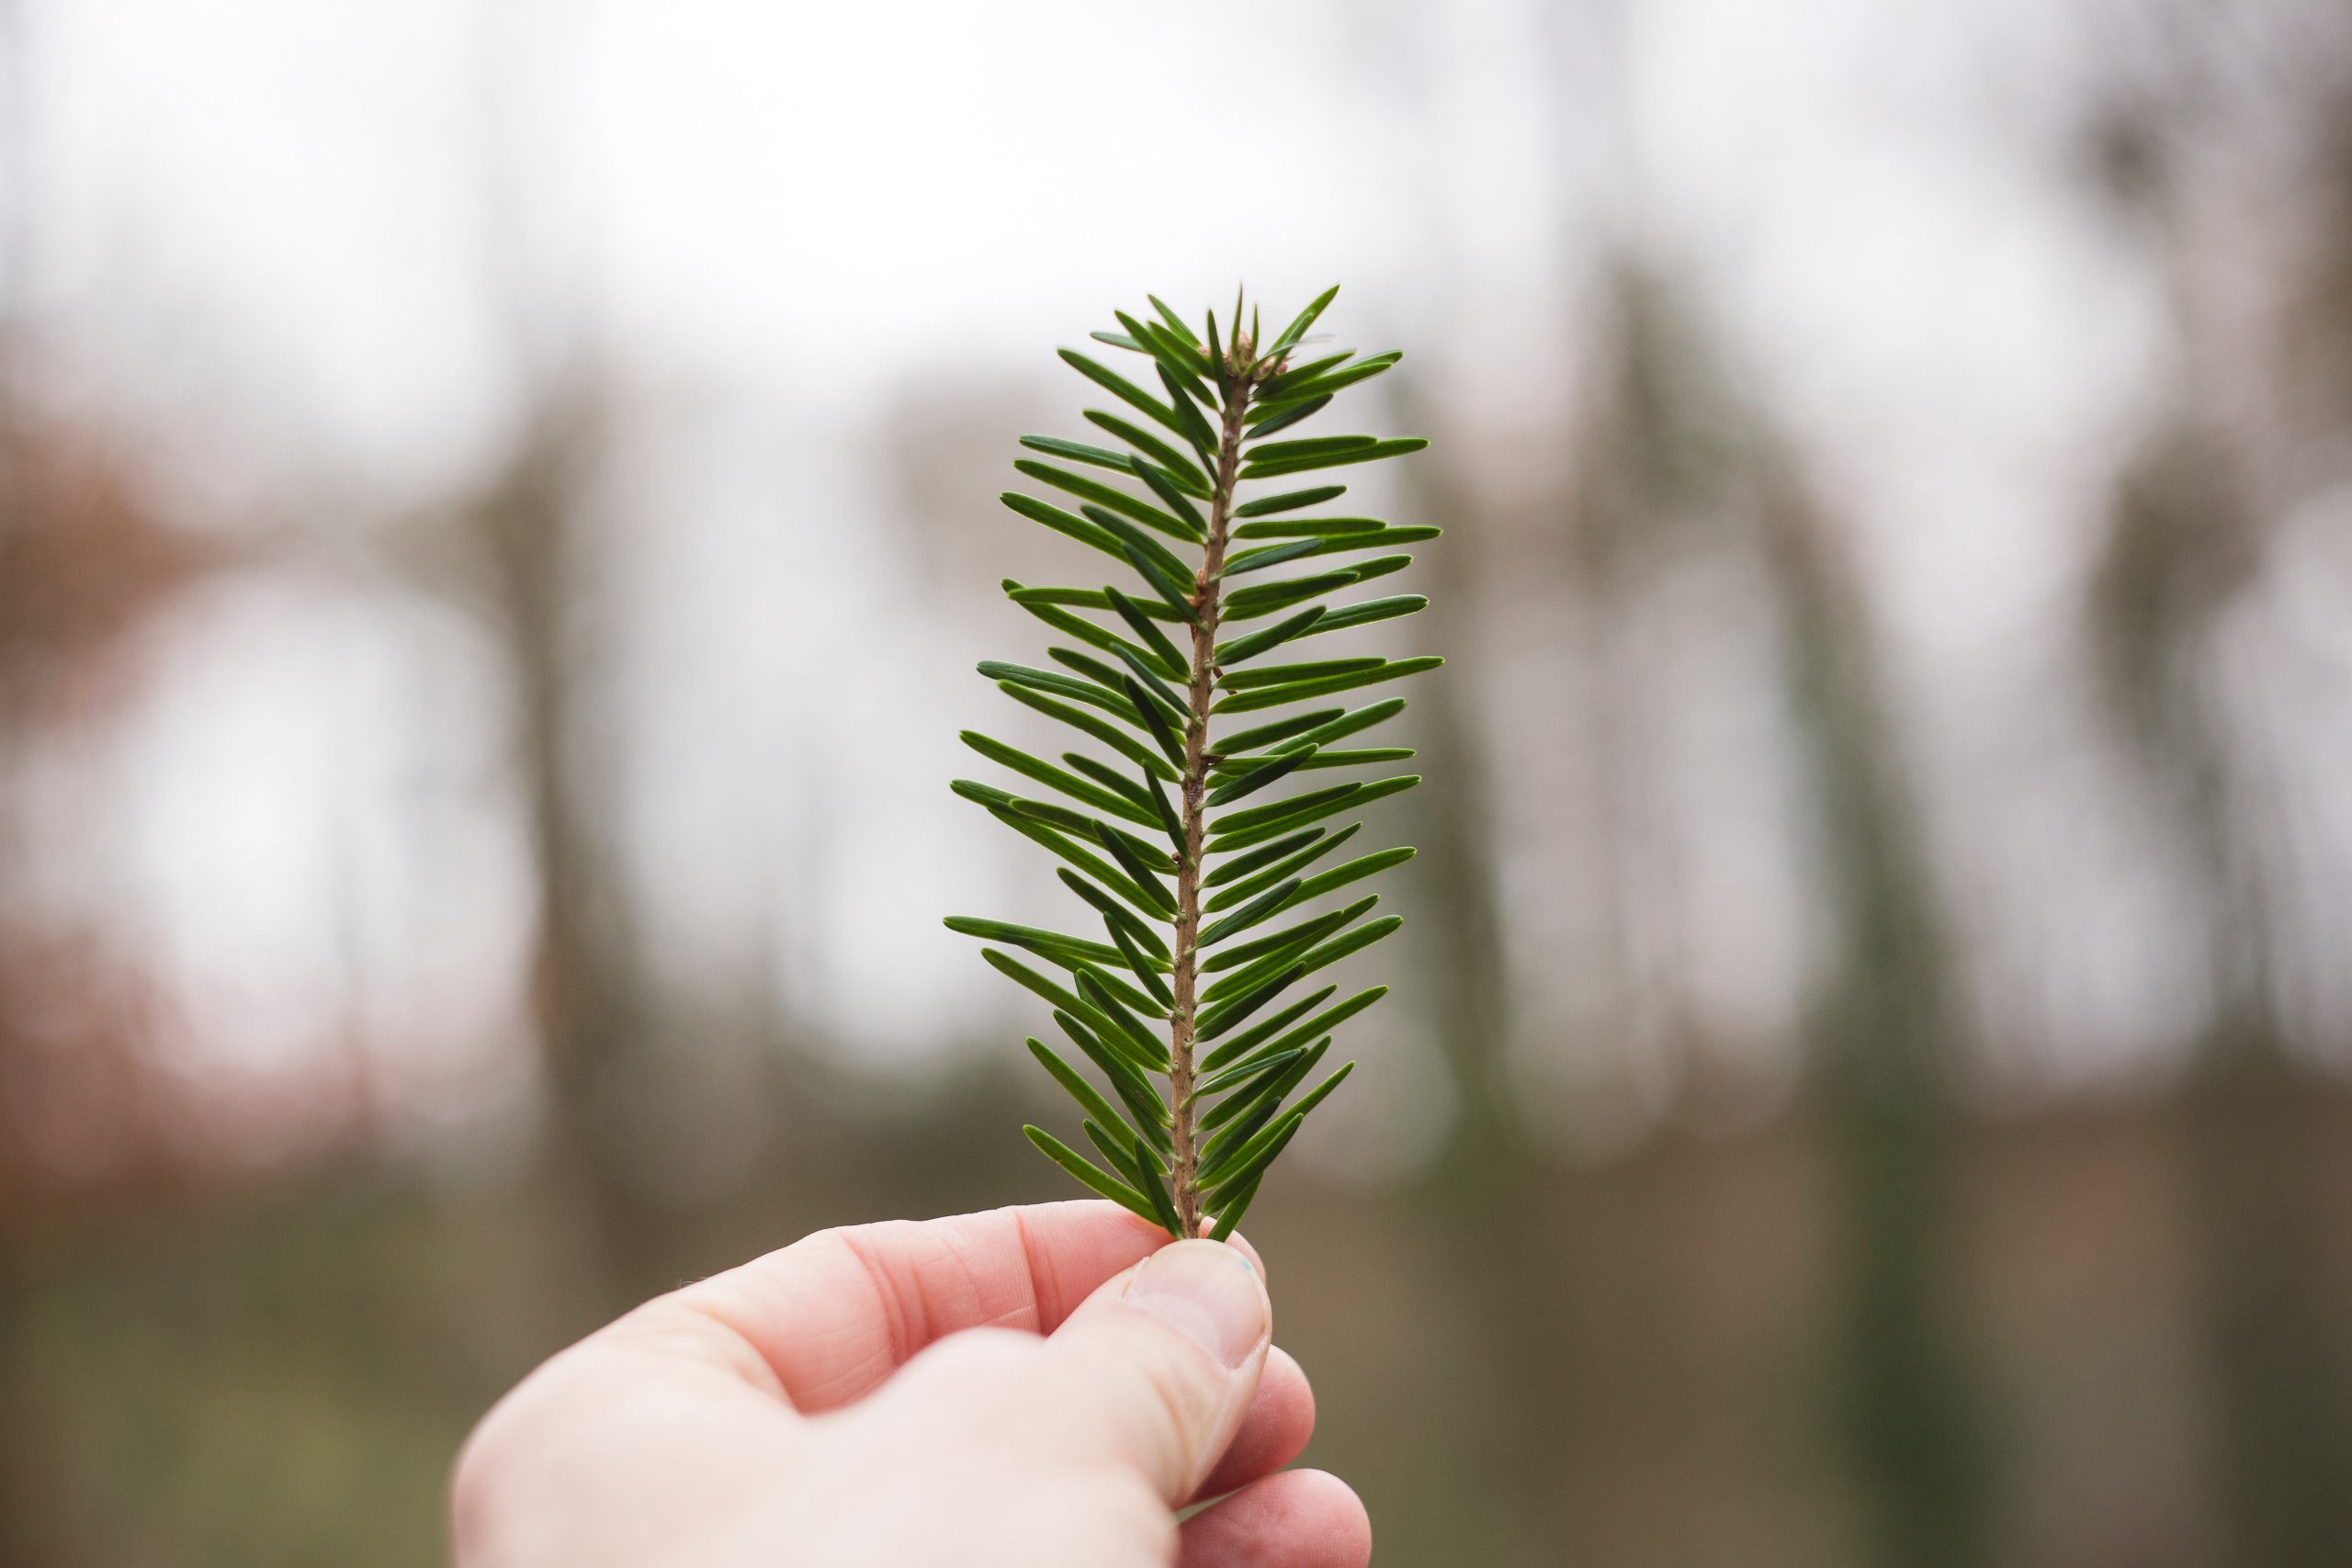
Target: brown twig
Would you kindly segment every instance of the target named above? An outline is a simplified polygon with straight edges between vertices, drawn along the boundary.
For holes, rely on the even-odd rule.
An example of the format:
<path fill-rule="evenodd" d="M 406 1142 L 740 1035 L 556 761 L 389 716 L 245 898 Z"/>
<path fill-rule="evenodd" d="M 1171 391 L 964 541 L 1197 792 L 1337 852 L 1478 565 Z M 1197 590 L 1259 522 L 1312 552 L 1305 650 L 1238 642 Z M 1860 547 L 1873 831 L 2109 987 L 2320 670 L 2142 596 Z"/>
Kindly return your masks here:
<path fill-rule="evenodd" d="M 1194 947 L 1200 922 L 1200 868 L 1204 840 L 1204 803 L 1209 768 L 1208 727 L 1216 675 L 1215 650 L 1218 624 L 1219 591 L 1250 392 L 1258 376 L 1254 343 L 1244 341 L 1219 367 L 1224 412 L 1204 556 L 1194 584 L 1189 711 L 1182 794 L 1184 848 L 1177 873 L 1177 913 L 1170 1035 L 1172 1196 L 1186 1235 L 1199 1234 L 1202 1218 L 1192 1097 L 1194 1080 L 1193 1041 L 1197 962 Z"/>

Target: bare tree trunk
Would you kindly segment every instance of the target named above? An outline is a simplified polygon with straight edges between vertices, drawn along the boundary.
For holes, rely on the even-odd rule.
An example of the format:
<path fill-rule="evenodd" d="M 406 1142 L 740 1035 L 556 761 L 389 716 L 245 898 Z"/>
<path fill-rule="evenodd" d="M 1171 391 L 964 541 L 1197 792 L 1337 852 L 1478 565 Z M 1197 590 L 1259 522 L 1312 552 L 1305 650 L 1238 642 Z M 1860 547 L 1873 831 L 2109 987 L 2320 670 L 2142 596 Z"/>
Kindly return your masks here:
<path fill-rule="evenodd" d="M 28 106 L 23 22 L 15 0 L 0 0 L 0 147 L 6 209 L 0 228 L 0 888 L 10 885 L 18 861 L 15 782 L 28 672 L 19 667 L 26 642 L 9 622 L 26 536 L 29 526 L 28 442 L 19 363 L 26 326 L 18 298 L 26 258 Z M 46 1460 L 29 1361 L 30 1267 L 0 1213 L 0 1562 L 43 1568 L 67 1562 L 56 1512 L 57 1491 Z M 23 1050 L 9 998 L 0 994 L 0 1130 L 14 1123 L 6 1102 Z M 0 1144 L 0 1198 L 12 1184 L 9 1149 Z"/>
<path fill-rule="evenodd" d="M 1419 877 L 1429 910 L 1437 1037 L 1458 1091 L 1458 1113 L 1442 1164 L 1420 1193 L 1424 1234 L 1440 1238 L 1461 1311 L 1477 1320 L 1477 1359 L 1461 1431 L 1472 1449 L 1454 1461 L 1503 1500 L 1505 1517 L 1464 1523 L 1464 1554 L 1502 1568 L 1543 1568 L 1573 1559 L 1572 1516 L 1562 1496 L 1563 1424 L 1573 1418 L 1563 1383 L 1569 1348 L 1561 1345 L 1556 1294 L 1562 1276 L 1560 1241 L 1529 1197 L 1548 1177 L 1510 1107 L 1506 1066 L 1509 1011 L 1486 761 L 1466 716 L 1473 705 L 1458 695 L 1422 705 L 1413 742 L 1420 754 Z M 1428 633 L 1431 645 L 1453 651 L 1474 647 L 1480 612 L 1474 503 L 1434 461 L 1414 467 L 1416 518 L 1448 527 L 1445 547 L 1430 552 Z M 1469 680 L 1477 666 L 1455 655 L 1456 680 Z"/>
<path fill-rule="evenodd" d="M 589 1245 L 601 1307 L 618 1307 L 663 1286 L 664 1222 L 648 1198 L 645 1173 L 631 1167 L 629 1135 L 647 1079 L 640 1053 L 650 1012 L 628 895 L 613 858 L 612 747 L 594 716 L 593 614 L 599 570 L 582 511 L 596 425 L 582 399 L 551 397 L 499 480 L 477 509 L 482 581 L 495 611 L 517 702 L 518 752 L 538 887 L 539 937 L 534 979 L 548 1099 L 542 1177 L 558 1211 L 575 1216 Z"/>
<path fill-rule="evenodd" d="M 1844 1302 L 1838 1407 L 1851 1461 L 1863 1483 L 1873 1560 L 1893 1568 L 1962 1568 L 1988 1561 L 1986 1457 L 1976 1406 L 1951 1335 L 1951 1207 L 1956 1127 L 1948 1076 L 1952 1031 L 1948 959 L 1912 799 L 1901 779 L 1898 744 L 1885 721 L 1865 608 L 1820 520 L 1795 484 L 1769 479 L 1765 511 L 1769 568 L 1789 626 L 1792 679 L 1826 843 L 1825 872 L 1838 935 L 1835 974 L 1811 1023 L 1838 1221 Z"/>
<path fill-rule="evenodd" d="M 2352 1369 L 2342 1348 L 2345 1303 L 2328 1280 L 2329 1200 L 2302 1118 L 2315 1087 L 2290 1057 L 2275 1012 L 2270 882 L 2261 852 L 2279 812 L 2228 739 L 2227 704 L 2213 677 L 2211 633 L 2252 575 L 2260 525 L 2246 495 L 2244 458 L 2185 423 L 2166 433 L 2120 484 L 2113 529 L 2091 610 L 2110 703 L 2192 864 L 2214 1008 L 2182 1107 L 2199 1266 L 2197 1285 L 2226 1519 L 2235 1562 L 2256 1568 L 2352 1561 Z"/>

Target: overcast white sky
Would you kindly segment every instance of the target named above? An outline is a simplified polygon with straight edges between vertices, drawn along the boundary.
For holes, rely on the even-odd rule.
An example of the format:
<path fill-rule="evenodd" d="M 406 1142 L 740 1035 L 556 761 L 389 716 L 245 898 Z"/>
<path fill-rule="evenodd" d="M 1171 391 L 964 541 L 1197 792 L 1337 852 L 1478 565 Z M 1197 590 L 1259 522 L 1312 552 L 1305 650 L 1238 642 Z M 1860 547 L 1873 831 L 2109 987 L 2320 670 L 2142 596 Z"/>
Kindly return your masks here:
<path fill-rule="evenodd" d="M 2030 98 L 2032 40 L 2003 7 L 1951 7 L 1939 22 L 1847 0 L 1762 8 L 1725 0 L 1631 0 L 1614 25 L 1517 0 L 1413 5 L 764 4 L 723 0 L 560 5 L 542 0 L 25 0 L 35 200 L 30 293 L 112 326 L 119 373 L 152 377 L 158 345 L 254 400 L 254 423 L 300 437 L 303 460 L 408 463 L 474 451 L 502 388 L 513 301 L 557 329 L 610 333 L 624 352 L 741 379 L 860 393 L 943 360 L 1029 355 L 1137 290 L 1214 299 L 1239 276 L 1278 299 L 1345 278 L 1357 309 L 1419 330 L 1444 324 L 1481 357 L 1531 355 L 1528 321 L 1597 223 L 1639 223 L 1715 272 L 1753 331 L 1817 338 L 1803 363 L 1825 399 L 1884 389 L 1927 353 L 1960 370 L 1935 395 L 2012 405 L 2022 425 L 2064 414 L 2113 365 L 2048 352 L 2048 335 L 2109 288 L 2024 149 L 1997 137 L 2006 92 Z"/>

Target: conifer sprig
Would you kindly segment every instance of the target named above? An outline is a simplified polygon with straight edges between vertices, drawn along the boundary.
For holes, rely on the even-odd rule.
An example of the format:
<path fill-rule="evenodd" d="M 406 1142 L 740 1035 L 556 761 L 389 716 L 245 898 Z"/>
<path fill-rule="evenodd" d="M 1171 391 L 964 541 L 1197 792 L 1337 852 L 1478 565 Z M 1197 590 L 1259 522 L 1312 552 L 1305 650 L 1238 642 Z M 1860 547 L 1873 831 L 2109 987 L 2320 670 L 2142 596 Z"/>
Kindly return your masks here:
<path fill-rule="evenodd" d="M 1015 470 L 1047 494 L 1005 491 L 1007 508 L 1117 562 L 1121 580 L 1089 588 L 1001 584 L 1009 598 L 1071 644 L 1049 647 L 1050 668 L 991 660 L 978 666 L 1007 696 L 1107 750 L 1039 757 L 973 730 L 963 740 L 1013 777 L 1009 787 L 957 779 L 953 789 L 1064 862 L 1057 873 L 1102 934 L 1078 935 L 978 917 L 949 917 L 948 928 L 981 940 L 988 963 L 1050 1005 L 1055 1024 L 1104 1086 L 1040 1038 L 1027 1047 L 1075 1102 L 1096 1160 L 1038 1127 L 1023 1128 L 1033 1144 L 1085 1186 L 1180 1235 L 1230 1235 L 1276 1155 L 1354 1067 L 1347 1061 L 1311 1085 L 1337 1028 L 1386 994 L 1379 985 L 1329 1005 L 1335 985 L 1291 1000 L 1301 982 L 1399 928 L 1357 884 L 1412 857 L 1408 846 L 1331 858 L 1363 825 L 1335 820 L 1418 783 L 1418 776 L 1336 777 L 1410 759 L 1410 749 L 1339 743 L 1395 717 L 1407 704 L 1385 692 L 1360 707 L 1356 694 L 1438 667 L 1442 660 L 1356 654 L 1306 639 L 1418 612 L 1428 601 L 1409 592 L 1333 603 L 1334 595 L 1410 565 L 1396 547 L 1436 537 L 1438 528 L 1315 512 L 1348 493 L 1333 471 L 1421 450 L 1425 439 L 1299 433 L 1341 390 L 1385 372 L 1401 354 L 1300 353 L 1336 286 L 1269 340 L 1240 294 L 1222 330 L 1213 310 L 1199 332 L 1159 299 L 1091 338 L 1130 356 L 1116 367 L 1090 353 L 1063 349 L 1060 357 L 1119 406 L 1084 411 L 1095 432 L 1118 443 L 1024 434 Z M 1357 896 L 1335 908 L 1309 908 L 1343 886 Z"/>

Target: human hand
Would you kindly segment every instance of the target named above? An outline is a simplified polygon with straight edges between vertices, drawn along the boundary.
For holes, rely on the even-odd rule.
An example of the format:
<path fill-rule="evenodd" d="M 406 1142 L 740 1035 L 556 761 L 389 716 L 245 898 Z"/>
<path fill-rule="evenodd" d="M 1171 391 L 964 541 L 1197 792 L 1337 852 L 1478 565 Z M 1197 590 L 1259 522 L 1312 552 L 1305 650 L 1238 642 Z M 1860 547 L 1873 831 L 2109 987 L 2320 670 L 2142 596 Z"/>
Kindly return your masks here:
<path fill-rule="evenodd" d="M 1271 1310 L 1253 1252 L 1208 1241 L 1176 1242 L 1112 1203 L 1081 1201 L 826 1232 L 648 1303 L 542 1365 L 483 1418 L 458 1460 L 453 1492 L 458 1568 L 1362 1568 L 1370 1557 L 1369 1522 L 1351 1490 L 1319 1471 L 1283 1471 L 1312 1432 L 1313 1397 L 1296 1363 L 1271 1345 Z M 1179 1506 L 1230 1494 L 1179 1525 Z"/>

